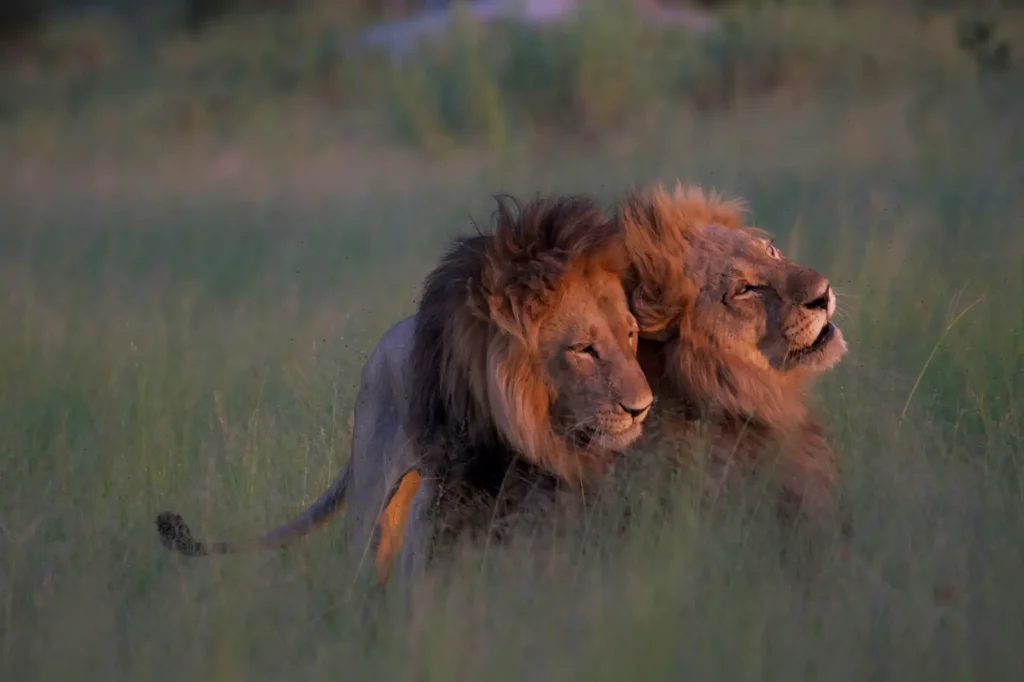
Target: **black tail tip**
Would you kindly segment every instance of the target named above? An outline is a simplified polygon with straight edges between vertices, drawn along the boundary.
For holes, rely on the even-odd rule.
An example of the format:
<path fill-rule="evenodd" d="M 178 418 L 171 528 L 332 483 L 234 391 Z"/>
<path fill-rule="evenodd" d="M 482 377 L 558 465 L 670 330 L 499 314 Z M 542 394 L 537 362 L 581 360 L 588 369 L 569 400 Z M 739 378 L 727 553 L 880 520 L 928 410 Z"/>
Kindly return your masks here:
<path fill-rule="evenodd" d="M 187 556 L 197 556 L 205 553 L 202 543 L 195 540 L 188 526 L 179 514 L 172 512 L 161 512 L 156 519 L 156 525 L 161 542 L 165 548 L 171 551 L 176 551 Z"/>

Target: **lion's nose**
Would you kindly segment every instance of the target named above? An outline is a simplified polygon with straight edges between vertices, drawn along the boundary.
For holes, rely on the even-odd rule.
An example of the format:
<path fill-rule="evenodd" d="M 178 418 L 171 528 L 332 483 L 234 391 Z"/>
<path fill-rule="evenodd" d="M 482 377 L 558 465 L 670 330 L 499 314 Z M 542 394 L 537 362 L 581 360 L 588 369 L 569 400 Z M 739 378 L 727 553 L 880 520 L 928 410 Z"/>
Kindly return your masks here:
<path fill-rule="evenodd" d="M 643 419 L 646 415 L 653 403 L 653 397 L 642 406 L 634 405 L 628 405 L 625 403 L 620 402 L 619 404 L 620 408 L 630 415 L 635 420 Z"/>
<path fill-rule="evenodd" d="M 813 310 L 828 310 L 832 296 L 830 284 L 827 280 L 822 280 L 823 283 L 817 292 L 811 293 L 808 300 L 804 303 L 804 307 Z"/>

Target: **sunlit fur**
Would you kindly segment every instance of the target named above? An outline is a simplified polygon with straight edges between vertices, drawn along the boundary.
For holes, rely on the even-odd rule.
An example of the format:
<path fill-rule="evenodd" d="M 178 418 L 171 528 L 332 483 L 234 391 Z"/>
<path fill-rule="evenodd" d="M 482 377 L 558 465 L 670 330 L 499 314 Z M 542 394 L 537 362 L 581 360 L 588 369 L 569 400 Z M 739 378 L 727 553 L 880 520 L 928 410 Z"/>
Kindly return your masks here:
<path fill-rule="evenodd" d="M 835 365 L 847 349 L 840 330 L 831 323 L 836 301 L 827 280 L 813 270 L 787 260 L 769 241 L 764 231 L 743 225 L 744 203 L 691 187 L 676 186 L 672 192 L 660 185 L 630 192 L 617 213 L 634 268 L 628 283 L 632 308 L 642 329 L 639 358 L 660 402 L 655 417 L 659 433 L 685 439 L 700 437 L 710 442 L 712 459 L 720 472 L 741 473 L 775 453 L 781 457 L 782 512 L 791 519 L 799 507 L 817 516 L 834 510 L 834 491 L 837 473 L 836 458 L 808 402 L 807 389 L 811 379 Z"/>

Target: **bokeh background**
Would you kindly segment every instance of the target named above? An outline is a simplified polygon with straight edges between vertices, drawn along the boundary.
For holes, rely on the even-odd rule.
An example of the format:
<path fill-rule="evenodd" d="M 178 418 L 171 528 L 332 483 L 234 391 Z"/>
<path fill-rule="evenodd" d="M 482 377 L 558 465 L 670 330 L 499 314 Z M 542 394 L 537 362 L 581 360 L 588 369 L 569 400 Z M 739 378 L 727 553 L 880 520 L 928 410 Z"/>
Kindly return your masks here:
<path fill-rule="evenodd" d="M 178 680 L 383 679 L 436 680 L 646 679 L 753 680 L 1024 680 L 1024 464 L 1024 69 L 1024 15 L 1010 3 L 907 0 L 672 2 L 668 0 L 531 0 L 524 9 L 401 0 L 4 0 L 0 5 L 0 680 Z M 347 458 L 360 366 L 388 326 L 413 311 L 420 284 L 451 236 L 486 222 L 493 193 L 588 192 L 610 205 L 629 185 L 679 178 L 750 200 L 752 222 L 773 232 L 786 254 L 829 275 L 840 294 L 840 323 L 852 350 L 815 390 L 843 458 L 845 498 L 854 512 L 856 550 L 870 571 L 837 565 L 810 587 L 780 562 L 778 540 L 767 520 L 697 505 L 682 486 L 672 511 L 640 515 L 624 538 L 596 535 L 543 551 L 496 551 L 424 587 L 411 612 L 370 591 L 348 568 L 338 521 L 283 552 L 187 562 L 164 552 L 153 529 L 155 512 L 176 508 L 205 536 L 243 536 L 285 520 L 320 493 Z M 952 604 L 932 595 L 938 584 L 956 586 Z"/>

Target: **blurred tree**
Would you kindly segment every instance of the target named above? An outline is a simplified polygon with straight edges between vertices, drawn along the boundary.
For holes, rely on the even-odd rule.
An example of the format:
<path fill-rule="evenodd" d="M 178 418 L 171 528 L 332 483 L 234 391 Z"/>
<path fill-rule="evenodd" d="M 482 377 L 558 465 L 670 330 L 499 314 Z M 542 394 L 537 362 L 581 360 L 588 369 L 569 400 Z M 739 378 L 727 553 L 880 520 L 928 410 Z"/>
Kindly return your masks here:
<path fill-rule="evenodd" d="M 186 0 L 184 22 L 187 29 L 191 31 L 199 31 L 212 21 L 219 19 L 231 9 L 232 0 Z"/>
<path fill-rule="evenodd" d="M 46 0 L 0 0 L 0 44 L 19 39 L 31 33 L 40 27 L 45 19 L 49 6 Z"/>
<path fill-rule="evenodd" d="M 361 5 L 363 10 L 368 16 L 380 19 L 393 19 L 406 17 L 423 9 L 434 9 L 443 7 L 451 4 L 451 0 L 356 0 L 357 4 Z"/>
<path fill-rule="evenodd" d="M 296 0 L 185 0 L 185 27 L 191 31 L 199 31 L 212 22 L 219 20 L 232 13 L 246 11 L 283 10 L 291 9 L 297 4 Z"/>
<path fill-rule="evenodd" d="M 980 70 L 1000 72 L 1006 69 L 1010 61 L 1010 45 L 1006 40 L 995 41 L 993 37 L 998 29 L 994 22 L 976 18 L 962 20 L 957 24 L 956 29 L 957 42 L 961 49 L 973 55 Z"/>

